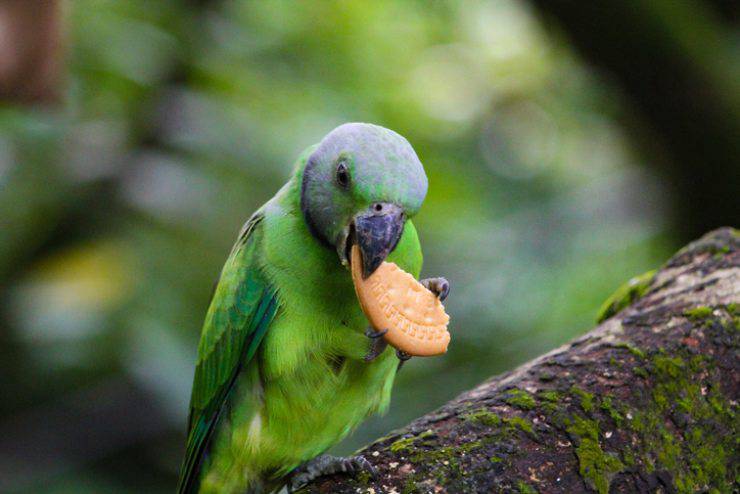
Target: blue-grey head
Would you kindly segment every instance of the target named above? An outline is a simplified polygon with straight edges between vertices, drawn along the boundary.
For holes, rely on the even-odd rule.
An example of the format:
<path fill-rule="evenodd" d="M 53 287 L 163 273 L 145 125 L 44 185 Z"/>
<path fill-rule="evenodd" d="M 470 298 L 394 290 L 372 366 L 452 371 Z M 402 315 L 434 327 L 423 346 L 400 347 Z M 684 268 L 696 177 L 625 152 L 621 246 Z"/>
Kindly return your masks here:
<path fill-rule="evenodd" d="M 341 263 L 348 266 L 350 245 L 355 241 L 360 248 L 363 260 L 363 276 L 368 277 L 396 246 L 406 221 L 418 212 L 426 195 L 428 182 L 424 169 L 414 150 L 405 138 L 393 131 L 376 125 L 361 123 L 349 123 L 338 127 L 329 133 L 307 157 L 302 179 L 301 208 L 312 233 L 321 243 L 336 249 Z"/>

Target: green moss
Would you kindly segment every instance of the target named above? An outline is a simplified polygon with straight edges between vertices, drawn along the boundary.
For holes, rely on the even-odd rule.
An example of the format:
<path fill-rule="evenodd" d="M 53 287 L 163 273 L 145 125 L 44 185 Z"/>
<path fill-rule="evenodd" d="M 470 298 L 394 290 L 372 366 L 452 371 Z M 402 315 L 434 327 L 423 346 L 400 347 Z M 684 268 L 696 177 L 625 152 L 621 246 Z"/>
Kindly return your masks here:
<path fill-rule="evenodd" d="M 594 394 L 590 393 L 575 386 L 573 386 L 570 391 L 580 399 L 580 405 L 584 412 L 589 413 L 594 410 Z"/>
<path fill-rule="evenodd" d="M 418 441 L 433 435 L 433 432 L 430 430 L 422 432 L 419 436 L 413 436 L 406 438 L 400 439 L 392 443 L 390 447 L 391 452 L 396 453 L 400 453 L 406 450 L 410 450 L 416 441 Z"/>
<path fill-rule="evenodd" d="M 666 471 L 678 494 L 693 492 L 730 492 L 737 473 L 732 459 L 737 446 L 733 431 L 737 426 L 737 406 L 723 393 L 713 354 L 693 355 L 688 348 L 675 345 L 668 351 L 629 351 L 639 359 L 639 368 L 628 362 L 623 367 L 644 378 L 649 394 L 639 396 L 635 407 L 610 395 L 599 397 L 575 386 L 566 392 L 554 390 L 531 394 L 518 389 L 505 392 L 502 399 L 521 410 L 532 410 L 537 404 L 553 424 L 566 429 L 573 442 L 581 476 L 592 489 L 600 493 L 607 492 L 614 476 L 625 469 L 648 473 Z M 524 417 L 499 415 L 483 408 L 471 409 L 462 418 L 472 424 L 483 424 L 488 428 L 481 440 L 448 447 L 440 447 L 438 438 L 428 431 L 415 438 L 400 439 L 391 445 L 391 451 L 403 451 L 408 461 L 438 465 L 432 471 L 439 485 L 458 488 L 462 479 L 472 474 L 465 470 L 475 463 L 481 468 L 509 461 L 506 455 L 491 455 L 490 444 L 510 440 L 522 432 L 535 435 L 533 423 Z M 740 337 L 740 333 L 728 330 L 726 326 L 737 306 L 710 314 L 702 320 L 709 337 L 716 331 L 726 331 L 724 336 Z M 621 457 L 608 451 L 602 431 L 616 431 Z M 420 492 L 419 477 L 412 474 L 408 492 Z M 464 459 L 469 455 L 476 459 L 473 464 Z M 512 491 L 521 490 L 520 486 L 512 485 Z"/>
<path fill-rule="evenodd" d="M 520 480 L 517 484 L 517 489 L 520 494 L 537 494 L 538 491 L 525 482 Z"/>
<path fill-rule="evenodd" d="M 653 359 L 653 371 L 656 375 L 676 379 L 682 375 L 685 365 L 684 361 L 679 357 L 670 357 L 663 354 L 658 354 Z"/>
<path fill-rule="evenodd" d="M 402 494 L 414 494 L 420 492 L 417 486 L 416 482 L 414 478 L 408 478 L 404 484 L 402 491 L 401 490 Z"/>
<path fill-rule="evenodd" d="M 421 444 L 406 456 L 412 464 L 436 465 L 430 470 L 438 484 L 448 486 L 454 484 L 457 480 L 465 477 L 466 473 L 460 459 L 485 447 L 482 441 L 471 441 L 453 446 L 441 446 L 437 444 Z M 417 477 L 412 474 L 406 482 L 404 489 L 408 489 L 408 492 L 419 492 L 416 485 Z"/>
<path fill-rule="evenodd" d="M 633 369 L 633 373 L 638 376 L 647 379 L 648 377 L 648 373 L 646 369 L 642 367 L 634 367 Z"/>
<path fill-rule="evenodd" d="M 651 357 L 649 368 L 653 381 L 652 400 L 643 407 L 631 411 L 633 418 L 627 425 L 640 439 L 640 447 L 633 451 L 635 458 L 630 460 L 640 464 L 649 472 L 661 469 L 671 473 L 676 492 L 687 493 L 716 489 L 720 492 L 729 492 L 734 473 L 728 474 L 729 454 L 736 446 L 734 437 L 730 432 L 737 424 L 734 406 L 722 395 L 719 383 L 697 382 L 697 375 L 707 375 L 713 363 L 709 356 L 693 356 L 685 352 L 669 355 L 663 351 Z M 674 411 L 679 411 L 684 418 L 685 424 L 682 432 L 676 431 L 673 421 Z"/>
<path fill-rule="evenodd" d="M 683 313 L 686 317 L 693 321 L 701 321 L 712 316 L 713 311 L 712 308 L 705 306 L 701 306 L 685 310 Z"/>
<path fill-rule="evenodd" d="M 517 416 L 512 417 L 504 418 L 504 422 L 518 429 L 530 434 L 534 434 L 532 424 L 528 420 Z"/>
<path fill-rule="evenodd" d="M 736 331 L 740 330 L 740 304 L 735 303 L 731 303 L 726 306 L 726 310 L 730 316 L 730 321 L 728 321 L 728 328 Z"/>
<path fill-rule="evenodd" d="M 548 402 L 555 403 L 559 402 L 560 400 L 560 396 L 558 392 L 556 391 L 543 391 L 538 394 L 538 395 L 540 399 Z"/>
<path fill-rule="evenodd" d="M 480 449 L 484 446 L 481 440 L 471 441 L 452 446 L 440 446 L 436 443 L 432 442 L 423 442 L 419 443 L 407 457 L 413 463 L 426 463 L 435 462 L 443 464 L 444 466 L 454 470 L 459 468 L 459 459 L 462 455 L 467 454 Z"/>
<path fill-rule="evenodd" d="M 627 342 L 620 342 L 615 345 L 616 348 L 622 348 L 626 349 L 633 355 L 641 359 L 645 358 L 645 352 L 631 344 Z"/>
<path fill-rule="evenodd" d="M 648 472 L 655 471 L 658 466 L 662 469 L 674 469 L 680 460 L 681 450 L 677 448 L 675 438 L 666 428 L 662 420 L 658 420 L 660 416 L 648 412 L 640 414 L 639 420 L 635 422 L 634 429 L 640 431 L 642 436 L 648 447 L 643 458 L 647 468 Z"/>
<path fill-rule="evenodd" d="M 549 414 L 555 413 L 558 408 L 558 403 L 560 402 L 561 398 L 560 394 L 556 391 L 540 391 L 537 396 L 541 402 L 540 406 L 543 411 Z"/>
<path fill-rule="evenodd" d="M 713 412 L 717 414 L 725 414 L 734 418 L 734 411 L 730 408 L 726 404 L 723 397 L 719 393 L 715 392 L 712 392 L 708 395 L 707 400 L 712 409 Z"/>
<path fill-rule="evenodd" d="M 364 470 L 358 472 L 354 477 L 358 484 L 365 486 L 369 485 L 370 481 L 372 477 L 370 473 Z"/>
<path fill-rule="evenodd" d="M 508 395 L 505 400 L 509 405 L 514 406 L 523 410 L 529 410 L 533 409 L 537 405 L 534 399 L 528 392 L 518 389 L 513 389 L 508 391 Z"/>
<path fill-rule="evenodd" d="M 396 441 L 390 445 L 391 452 L 395 453 L 399 453 L 409 449 L 413 444 L 415 437 L 408 437 L 410 438 L 401 439 Z"/>
<path fill-rule="evenodd" d="M 717 480 L 725 480 L 727 472 L 726 466 L 728 461 L 728 453 L 723 445 L 716 445 L 708 444 L 700 428 L 695 428 L 688 433 L 686 437 L 686 443 L 689 450 L 693 452 L 693 457 L 690 461 L 691 478 L 687 479 L 690 483 L 686 487 L 693 488 L 694 486 L 717 485 Z"/>
<path fill-rule="evenodd" d="M 713 245 L 709 250 L 715 260 L 721 260 L 724 256 L 730 252 L 730 248 L 727 244 L 719 247 Z"/>
<path fill-rule="evenodd" d="M 485 409 L 479 409 L 463 416 L 464 420 L 473 422 L 481 424 L 490 427 L 498 425 L 501 423 L 500 417 L 496 414 Z"/>
<path fill-rule="evenodd" d="M 567 432 L 576 438 L 576 452 L 579 462 L 579 473 L 587 483 L 592 488 L 600 494 L 608 494 L 610 482 L 613 476 L 624 469 L 623 463 L 615 456 L 603 451 L 599 443 L 599 426 L 596 421 L 583 418 L 577 415 L 569 421 Z"/>
<path fill-rule="evenodd" d="M 667 470 L 672 472 L 676 469 L 681 458 L 681 450 L 680 446 L 677 442 L 676 437 L 668 431 L 661 429 L 659 438 L 661 447 L 654 452 L 656 456 L 657 463 Z"/>
<path fill-rule="evenodd" d="M 604 302 L 599 310 L 596 322 L 600 323 L 616 314 L 636 301 L 646 293 L 652 282 L 656 274 L 656 270 L 652 270 L 633 278 L 621 286 Z"/>
<path fill-rule="evenodd" d="M 540 381 L 545 382 L 549 382 L 555 379 L 556 376 L 554 374 L 547 372 L 543 372 L 539 377 Z"/>
<path fill-rule="evenodd" d="M 612 397 L 608 395 L 601 400 L 600 407 L 603 411 L 607 413 L 617 426 L 621 426 L 624 420 L 624 418 L 620 412 L 616 408 L 612 401 Z"/>
<path fill-rule="evenodd" d="M 468 453 L 481 448 L 483 447 L 482 441 L 478 440 L 480 441 L 474 441 L 468 442 L 456 448 L 458 452 Z"/>
<path fill-rule="evenodd" d="M 703 355 L 694 355 L 689 361 L 688 366 L 689 364 L 689 370 L 693 373 L 700 373 L 704 367 L 710 361 Z"/>
<path fill-rule="evenodd" d="M 623 461 L 626 466 L 630 467 L 634 467 L 636 464 L 636 459 L 634 454 L 631 449 L 628 449 L 624 451 L 623 450 L 622 455 Z"/>

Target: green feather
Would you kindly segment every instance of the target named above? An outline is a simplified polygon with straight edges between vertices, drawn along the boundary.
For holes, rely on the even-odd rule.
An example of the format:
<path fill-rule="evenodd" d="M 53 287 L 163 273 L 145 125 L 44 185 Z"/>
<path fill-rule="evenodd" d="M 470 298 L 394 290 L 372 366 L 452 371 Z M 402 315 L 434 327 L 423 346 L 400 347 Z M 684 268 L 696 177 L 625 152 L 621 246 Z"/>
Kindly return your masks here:
<path fill-rule="evenodd" d="M 188 441 L 178 489 L 180 493 L 196 492 L 198 484 L 199 467 L 207 451 L 210 440 L 219 422 L 220 413 L 235 382 L 240 368 L 251 360 L 276 311 L 276 297 L 254 259 L 262 236 L 259 227 L 263 216 L 258 213 L 248 221 L 223 269 L 206 318 L 199 347 L 190 408 Z"/>

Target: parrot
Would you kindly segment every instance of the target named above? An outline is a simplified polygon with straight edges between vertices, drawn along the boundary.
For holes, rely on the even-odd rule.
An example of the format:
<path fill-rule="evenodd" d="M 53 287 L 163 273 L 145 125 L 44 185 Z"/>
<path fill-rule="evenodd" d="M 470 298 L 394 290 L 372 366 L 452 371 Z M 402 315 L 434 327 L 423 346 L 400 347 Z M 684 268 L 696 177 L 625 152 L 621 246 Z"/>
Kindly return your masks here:
<path fill-rule="evenodd" d="M 418 279 L 423 259 L 418 233 L 411 219 L 419 212 L 428 190 L 428 178 L 416 152 L 405 138 L 390 129 L 367 123 L 349 123 L 339 126 L 301 154 L 287 183 L 246 221 L 222 269 L 202 326 L 190 402 L 186 448 L 177 493 L 271 493 L 285 488 L 291 493 L 324 474 L 377 472 L 361 454 L 345 458 L 324 454 L 370 416 L 388 410 L 395 375 L 409 355 L 391 348 L 370 325 L 356 297 L 350 271 L 352 245 L 360 249 L 363 277 L 371 275 L 384 261 L 393 262 Z M 421 283 L 443 301 L 451 287 L 444 277 L 424 279 Z"/>

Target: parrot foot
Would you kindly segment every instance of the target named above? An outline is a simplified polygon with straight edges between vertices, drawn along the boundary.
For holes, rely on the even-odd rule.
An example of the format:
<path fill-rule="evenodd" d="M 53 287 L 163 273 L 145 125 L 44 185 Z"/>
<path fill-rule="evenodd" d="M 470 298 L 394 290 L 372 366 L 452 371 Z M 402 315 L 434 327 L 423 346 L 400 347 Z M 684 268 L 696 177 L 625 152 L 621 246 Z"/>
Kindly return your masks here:
<path fill-rule="evenodd" d="M 294 470 L 288 483 L 288 492 L 292 493 L 304 487 L 312 481 L 320 477 L 325 476 L 342 473 L 353 475 L 364 471 L 369 473 L 373 478 L 378 475 L 377 469 L 364 457 L 360 455 L 349 457 L 339 457 L 323 454 L 305 463 Z"/>
<path fill-rule="evenodd" d="M 420 281 L 423 286 L 432 292 L 442 301 L 446 299 L 449 294 L 450 290 L 450 283 L 443 277 L 437 277 L 435 278 L 427 278 Z"/>
<path fill-rule="evenodd" d="M 364 358 L 364 362 L 371 362 L 381 354 L 382 354 L 388 344 L 382 337 L 386 334 L 388 330 L 376 331 L 370 326 L 365 330 L 365 334 L 371 341 L 370 348 Z"/>

